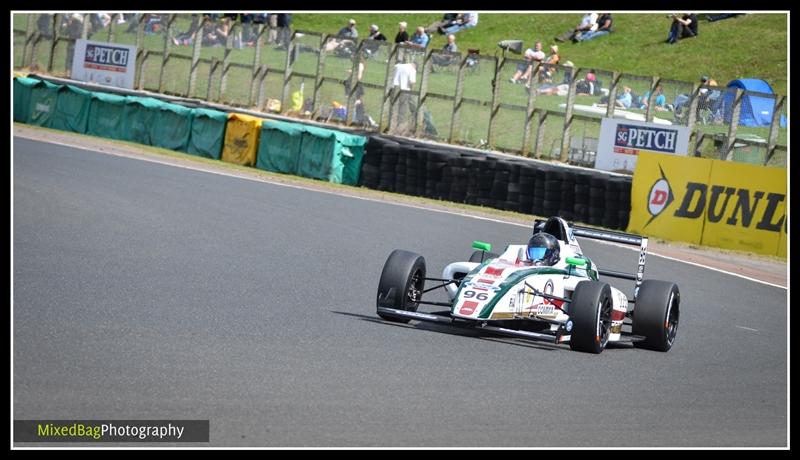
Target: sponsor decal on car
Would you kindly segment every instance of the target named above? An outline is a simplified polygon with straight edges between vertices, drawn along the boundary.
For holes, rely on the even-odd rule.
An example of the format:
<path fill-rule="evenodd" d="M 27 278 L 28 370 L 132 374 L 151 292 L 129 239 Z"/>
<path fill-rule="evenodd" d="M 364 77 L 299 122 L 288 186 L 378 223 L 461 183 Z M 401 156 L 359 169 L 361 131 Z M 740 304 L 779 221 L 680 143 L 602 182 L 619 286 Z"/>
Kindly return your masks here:
<path fill-rule="evenodd" d="M 464 315 L 472 315 L 479 304 L 478 302 L 470 301 L 464 301 L 459 311 L 459 314 Z"/>

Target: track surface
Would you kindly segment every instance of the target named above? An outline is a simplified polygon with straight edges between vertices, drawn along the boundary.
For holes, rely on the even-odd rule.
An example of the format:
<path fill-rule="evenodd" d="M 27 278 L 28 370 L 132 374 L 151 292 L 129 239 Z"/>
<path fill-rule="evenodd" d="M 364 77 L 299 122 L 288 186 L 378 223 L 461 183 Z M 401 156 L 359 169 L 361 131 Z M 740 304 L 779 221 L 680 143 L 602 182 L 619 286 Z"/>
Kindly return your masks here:
<path fill-rule="evenodd" d="M 571 351 L 567 347 L 459 332 L 433 325 L 398 325 L 381 321 L 374 313 L 375 292 L 384 260 L 395 247 L 422 253 L 434 277 L 448 261 L 468 257 L 472 239 L 489 241 L 499 248 L 528 239 L 526 228 L 209 174 L 17 138 L 14 142 L 13 338 L 15 419 L 210 419 L 213 446 L 787 446 L 787 291 L 677 262 L 650 256 L 645 277 L 677 281 L 682 293 L 681 322 L 676 346 L 667 354 L 618 346 L 596 356 Z M 637 253 L 584 240 L 583 249 L 603 268 L 633 270 Z"/>

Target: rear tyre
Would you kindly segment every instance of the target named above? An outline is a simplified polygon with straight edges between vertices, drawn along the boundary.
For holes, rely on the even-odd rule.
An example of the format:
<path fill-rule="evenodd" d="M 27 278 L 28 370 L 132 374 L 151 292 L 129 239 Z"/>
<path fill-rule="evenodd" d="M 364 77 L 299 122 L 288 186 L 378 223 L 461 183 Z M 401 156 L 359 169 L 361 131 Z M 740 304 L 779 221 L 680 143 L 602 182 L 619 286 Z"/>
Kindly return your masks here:
<path fill-rule="evenodd" d="M 377 294 L 377 305 L 400 310 L 413 311 L 417 310 L 424 286 L 424 279 L 426 275 L 426 267 L 424 258 L 416 253 L 402 250 L 394 250 L 387 260 L 382 271 Z M 388 321 L 404 323 L 408 323 L 411 319 L 394 317 L 377 312 L 379 316 Z"/>
<path fill-rule="evenodd" d="M 469 257 L 469 262 L 477 263 L 481 263 L 486 261 L 490 259 L 497 258 L 499 255 L 491 252 L 485 252 L 477 250 Z"/>
<path fill-rule="evenodd" d="M 569 307 L 569 313 L 573 326 L 569 343 L 572 350 L 581 351 L 598 354 L 602 352 L 608 341 L 610 331 L 612 308 L 611 288 L 608 284 L 598 281 L 583 281 L 578 283 L 572 297 L 572 301 Z"/>
<path fill-rule="evenodd" d="M 632 333 L 647 337 L 644 341 L 634 342 L 634 346 L 663 352 L 670 351 L 676 336 L 679 320 L 680 293 L 676 284 L 670 282 L 654 280 L 645 280 L 640 286 L 634 307 Z"/>

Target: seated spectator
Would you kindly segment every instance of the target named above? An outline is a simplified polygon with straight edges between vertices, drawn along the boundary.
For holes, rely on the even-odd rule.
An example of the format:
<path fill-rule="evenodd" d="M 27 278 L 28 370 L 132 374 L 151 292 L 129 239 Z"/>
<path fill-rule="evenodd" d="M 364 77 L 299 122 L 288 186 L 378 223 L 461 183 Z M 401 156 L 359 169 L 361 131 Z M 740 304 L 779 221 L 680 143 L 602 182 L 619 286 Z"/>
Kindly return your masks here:
<path fill-rule="evenodd" d="M 607 35 L 613 31 L 613 19 L 611 13 L 603 13 L 598 19 L 597 24 L 598 26 L 596 30 L 587 32 L 573 38 L 574 43 L 591 40 L 599 37 Z"/>
<path fill-rule="evenodd" d="M 585 78 L 577 81 L 576 84 L 576 95 L 597 95 L 598 91 L 598 84 L 596 76 L 593 69 L 587 73 Z"/>
<path fill-rule="evenodd" d="M 326 52 L 330 52 L 335 51 L 339 54 L 351 54 L 355 46 L 355 41 L 358 37 L 358 32 L 356 28 L 356 22 L 354 19 L 350 19 L 347 26 L 343 27 L 337 34 L 337 38 L 328 40 L 324 48 Z M 349 49 L 350 53 L 347 52 Z"/>
<path fill-rule="evenodd" d="M 439 34 L 453 34 L 465 29 L 476 27 L 478 23 L 478 13 L 474 12 L 468 13 L 463 13 L 455 20 L 453 24 L 448 27 L 439 29 Z"/>
<path fill-rule="evenodd" d="M 553 74 L 555 70 L 555 66 L 559 64 L 560 59 L 558 45 L 551 45 L 550 52 L 551 54 L 543 60 L 543 64 L 539 73 L 539 83 L 551 83 Z"/>
<path fill-rule="evenodd" d="M 426 32 L 430 35 L 440 30 L 443 30 L 444 28 L 452 26 L 458 18 L 459 14 L 455 13 L 447 13 L 443 15 L 442 20 L 439 20 L 432 23 L 426 28 Z"/>
<path fill-rule="evenodd" d="M 409 36 L 407 32 L 407 22 L 402 21 L 398 23 L 399 27 L 398 32 L 396 35 L 395 40 L 395 44 L 405 43 L 409 40 Z"/>
<path fill-rule="evenodd" d="M 587 32 L 596 30 L 598 26 L 597 21 L 599 15 L 596 13 L 586 13 L 583 17 L 580 23 L 572 30 L 566 32 L 560 36 L 555 37 L 555 41 L 564 42 L 570 40 L 574 40 L 576 36 L 579 36 Z"/>
<path fill-rule="evenodd" d="M 370 29 L 370 35 L 366 38 L 369 40 L 375 40 L 372 43 L 368 42 L 364 44 L 364 50 L 368 57 L 372 55 L 380 49 L 380 45 L 375 42 L 381 41 L 387 41 L 386 37 L 381 33 L 378 26 L 374 24 L 372 24 L 369 29 Z"/>
<path fill-rule="evenodd" d="M 627 109 L 631 108 L 633 101 L 633 97 L 632 90 L 629 86 L 624 86 L 623 93 L 616 97 L 615 105 L 620 108 Z"/>
<path fill-rule="evenodd" d="M 672 23 L 666 43 L 672 44 L 676 43 L 679 39 L 698 36 L 698 23 L 696 14 L 692 13 L 684 13 L 680 15 L 674 13 L 667 17 L 672 19 Z"/>
<path fill-rule="evenodd" d="M 534 65 L 541 62 L 545 59 L 545 55 L 543 51 L 541 42 L 536 42 L 534 48 L 535 49 L 527 49 L 524 54 L 525 63 L 518 64 L 516 71 L 510 80 L 510 82 L 515 84 L 520 83 L 527 83 L 530 79 Z"/>
<path fill-rule="evenodd" d="M 653 108 L 656 111 L 668 111 L 669 109 L 666 102 L 666 98 L 663 93 L 663 89 L 661 85 L 658 85 L 655 90 L 655 96 Z M 649 98 L 650 98 L 650 91 L 647 91 L 641 98 L 639 106 L 640 110 L 647 110 Z"/>
<path fill-rule="evenodd" d="M 432 56 L 432 60 L 435 65 L 441 66 L 445 67 L 450 65 L 459 57 L 455 55 L 447 55 L 437 54 Z M 451 34 L 447 36 L 447 43 L 443 46 L 442 50 L 448 53 L 457 53 L 458 49 L 455 40 L 455 35 Z"/>
<path fill-rule="evenodd" d="M 745 15 L 742 13 L 732 14 L 728 13 L 728 14 L 707 15 L 706 18 L 708 22 L 712 22 L 726 19 L 736 17 L 740 15 Z"/>
<path fill-rule="evenodd" d="M 700 78 L 701 87 L 698 92 L 698 104 L 697 109 L 698 119 L 706 123 L 712 120 L 721 118 L 721 109 L 723 97 L 723 92 L 716 88 L 719 86 L 715 80 L 707 76 L 704 76 Z"/>
<path fill-rule="evenodd" d="M 425 32 L 424 27 L 418 26 L 416 30 L 415 34 L 405 43 L 410 46 L 417 49 L 423 50 L 426 48 L 430 38 Z"/>

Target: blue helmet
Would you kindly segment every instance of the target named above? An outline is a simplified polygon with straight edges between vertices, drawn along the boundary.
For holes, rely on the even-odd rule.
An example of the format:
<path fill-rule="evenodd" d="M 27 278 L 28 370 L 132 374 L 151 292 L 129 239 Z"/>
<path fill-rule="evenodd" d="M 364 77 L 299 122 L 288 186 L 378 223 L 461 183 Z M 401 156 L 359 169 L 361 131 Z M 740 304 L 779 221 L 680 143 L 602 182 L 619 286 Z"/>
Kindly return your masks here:
<path fill-rule="evenodd" d="M 539 232 L 531 237 L 527 246 L 527 255 L 529 260 L 536 265 L 544 265 L 551 266 L 556 264 L 560 259 L 560 246 L 556 238 L 549 233 Z"/>

